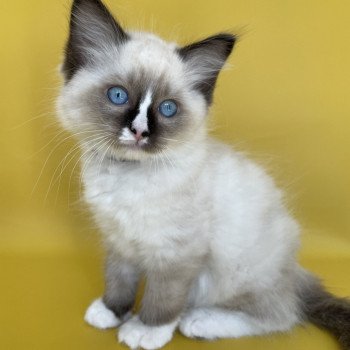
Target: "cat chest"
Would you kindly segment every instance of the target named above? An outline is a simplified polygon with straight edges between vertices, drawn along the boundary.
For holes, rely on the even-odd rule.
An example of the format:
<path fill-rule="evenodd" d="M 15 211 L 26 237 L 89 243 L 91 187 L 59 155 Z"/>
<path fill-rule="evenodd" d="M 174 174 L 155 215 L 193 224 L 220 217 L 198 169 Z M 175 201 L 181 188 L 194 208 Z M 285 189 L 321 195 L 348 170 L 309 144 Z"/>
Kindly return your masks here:
<path fill-rule="evenodd" d="M 191 234 L 178 225 L 173 222 L 172 217 L 168 215 L 157 206 L 153 205 L 145 207 L 137 206 L 132 208 L 128 207 L 119 208 L 114 215 L 112 220 L 109 221 L 111 226 L 102 231 L 107 240 L 116 251 L 125 258 L 137 262 L 143 266 L 163 263 L 165 261 L 177 261 L 183 255 L 189 254 L 184 251 L 183 245 L 188 246 L 188 241 Z"/>
<path fill-rule="evenodd" d="M 165 253 L 174 246 L 174 242 L 179 234 L 177 226 L 173 220 L 176 215 L 176 208 L 170 209 L 169 204 L 165 205 L 163 199 L 155 200 L 144 198 L 133 201 L 120 200 L 117 194 L 102 195 L 88 200 L 93 209 L 95 217 L 101 229 L 102 233 L 109 243 L 122 254 L 129 257 L 137 255 L 147 254 L 147 252 L 157 252 L 160 254 Z"/>
<path fill-rule="evenodd" d="M 122 254 L 128 257 L 142 257 L 152 254 L 154 258 L 158 256 L 160 260 L 169 259 L 173 255 L 180 257 L 186 254 L 191 254 L 190 249 L 196 250 L 200 241 L 195 237 L 199 232 L 201 236 L 208 231 L 208 221 L 209 217 L 207 205 L 209 201 L 198 198 L 191 186 L 189 190 L 182 188 L 167 188 L 160 182 L 154 185 L 150 182 L 146 185 L 140 181 L 125 182 L 107 177 L 103 179 L 100 177 L 86 184 L 85 191 L 85 198 L 91 207 L 101 231 L 107 242 Z M 190 247 L 196 243 L 196 247 Z"/>

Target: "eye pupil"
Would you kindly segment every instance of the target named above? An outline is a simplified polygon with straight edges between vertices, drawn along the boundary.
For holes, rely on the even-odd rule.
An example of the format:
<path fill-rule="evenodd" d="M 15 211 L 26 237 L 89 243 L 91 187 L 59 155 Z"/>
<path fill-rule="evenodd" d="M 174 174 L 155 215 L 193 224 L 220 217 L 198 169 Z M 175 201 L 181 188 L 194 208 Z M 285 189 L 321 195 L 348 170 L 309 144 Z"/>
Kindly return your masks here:
<path fill-rule="evenodd" d="M 122 105 L 127 103 L 128 101 L 128 94 L 126 90 L 124 88 L 120 87 L 113 87 L 108 90 L 107 95 L 109 99 L 113 104 L 118 105 Z"/>
<path fill-rule="evenodd" d="M 169 118 L 174 116 L 177 113 L 178 109 L 177 105 L 174 101 L 170 100 L 165 100 L 160 104 L 159 109 L 160 113 L 165 117 Z"/>

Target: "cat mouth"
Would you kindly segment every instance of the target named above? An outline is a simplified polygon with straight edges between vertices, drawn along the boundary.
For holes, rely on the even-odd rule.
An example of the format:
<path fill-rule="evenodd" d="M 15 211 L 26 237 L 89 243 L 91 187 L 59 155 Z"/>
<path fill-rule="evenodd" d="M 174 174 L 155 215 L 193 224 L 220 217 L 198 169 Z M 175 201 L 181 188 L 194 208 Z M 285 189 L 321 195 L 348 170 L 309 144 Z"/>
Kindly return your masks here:
<path fill-rule="evenodd" d="M 130 150 L 145 150 L 149 145 L 147 141 L 148 140 L 142 140 L 136 141 L 136 140 L 134 141 L 126 141 L 120 142 L 122 146 Z"/>
<path fill-rule="evenodd" d="M 135 148 L 134 147 L 138 148 L 142 148 L 146 146 L 148 144 L 147 140 L 142 140 L 136 141 L 137 140 L 133 141 L 124 141 L 120 143 L 124 146 Z"/>

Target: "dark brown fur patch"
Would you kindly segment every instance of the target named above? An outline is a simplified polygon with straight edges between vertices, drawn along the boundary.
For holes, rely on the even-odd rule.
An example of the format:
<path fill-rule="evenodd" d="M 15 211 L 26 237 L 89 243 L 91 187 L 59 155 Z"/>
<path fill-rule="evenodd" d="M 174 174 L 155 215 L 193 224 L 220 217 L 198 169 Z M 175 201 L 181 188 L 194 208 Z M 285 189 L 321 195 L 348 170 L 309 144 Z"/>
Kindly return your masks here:
<path fill-rule="evenodd" d="M 147 275 L 145 291 L 142 302 L 142 307 L 140 313 L 140 318 L 143 323 L 152 326 L 156 326 L 169 323 L 175 320 L 185 308 L 188 295 L 192 280 L 192 276 L 188 276 L 184 271 L 183 276 L 177 272 L 178 277 L 163 271 L 159 273 L 148 273 Z"/>
<path fill-rule="evenodd" d="M 314 280 L 306 288 L 304 287 L 300 293 L 300 296 L 302 300 L 302 310 L 305 318 L 316 325 L 323 328 L 327 329 L 334 334 L 341 344 L 344 350 L 350 350 L 350 301 L 347 299 L 339 298 L 326 291 L 318 281 Z"/>
<path fill-rule="evenodd" d="M 70 32 L 65 51 L 65 59 L 62 67 L 62 71 L 65 75 L 66 81 L 69 81 L 77 71 L 89 61 L 88 54 L 85 49 L 89 47 L 93 47 L 97 49 L 106 40 L 118 45 L 127 41 L 128 36 L 112 15 L 104 4 L 99 0 L 75 0 L 72 6 L 70 22 Z"/>
<path fill-rule="evenodd" d="M 120 318 L 130 311 L 134 305 L 139 278 L 138 272 L 129 264 L 122 261 L 113 254 L 109 254 L 106 264 L 105 279 L 105 292 L 103 298 L 105 305 L 114 312 L 116 316 Z"/>
<path fill-rule="evenodd" d="M 195 59 L 198 64 L 202 64 L 207 69 L 208 62 L 212 61 L 211 74 L 208 74 L 206 78 L 204 78 L 198 82 L 196 87 L 204 96 L 208 104 L 212 103 L 212 98 L 218 76 L 220 71 L 226 60 L 232 51 L 237 38 L 233 35 L 229 33 L 221 33 L 178 49 L 179 56 L 186 62 Z"/>

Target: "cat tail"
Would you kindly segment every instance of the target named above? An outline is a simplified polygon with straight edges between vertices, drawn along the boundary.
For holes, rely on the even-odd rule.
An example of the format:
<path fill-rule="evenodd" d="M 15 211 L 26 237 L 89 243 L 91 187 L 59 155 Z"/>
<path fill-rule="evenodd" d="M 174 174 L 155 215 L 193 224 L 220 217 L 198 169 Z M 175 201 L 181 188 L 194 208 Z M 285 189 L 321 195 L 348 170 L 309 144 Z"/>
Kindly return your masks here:
<path fill-rule="evenodd" d="M 336 297 L 327 291 L 325 289 L 317 278 L 310 274 L 304 271 L 302 281 L 299 287 L 299 297 L 301 301 L 303 318 L 321 328 L 327 329 L 329 331 L 337 338 L 344 350 L 350 350 L 350 300 L 348 299 Z"/>

